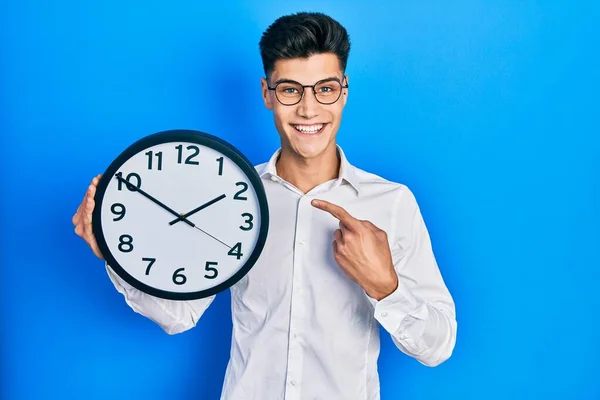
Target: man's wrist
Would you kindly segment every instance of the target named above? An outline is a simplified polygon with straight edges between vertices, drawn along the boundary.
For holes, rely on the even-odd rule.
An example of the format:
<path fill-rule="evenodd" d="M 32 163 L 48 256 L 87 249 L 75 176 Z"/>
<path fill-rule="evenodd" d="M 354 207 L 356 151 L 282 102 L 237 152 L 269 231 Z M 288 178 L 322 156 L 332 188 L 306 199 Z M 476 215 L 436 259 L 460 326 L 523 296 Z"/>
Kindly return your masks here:
<path fill-rule="evenodd" d="M 378 301 L 380 301 L 385 298 L 392 294 L 393 292 L 397 290 L 399 284 L 398 275 L 394 274 L 393 278 L 376 288 L 375 289 L 366 291 L 368 296 Z"/>

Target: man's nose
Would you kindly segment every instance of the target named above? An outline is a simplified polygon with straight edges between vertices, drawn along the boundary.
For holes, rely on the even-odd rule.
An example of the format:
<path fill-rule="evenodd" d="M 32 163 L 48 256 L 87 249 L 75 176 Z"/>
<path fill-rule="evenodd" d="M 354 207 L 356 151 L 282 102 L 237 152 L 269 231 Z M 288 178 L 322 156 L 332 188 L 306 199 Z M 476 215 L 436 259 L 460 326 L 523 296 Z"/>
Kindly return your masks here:
<path fill-rule="evenodd" d="M 299 115 L 305 118 L 309 119 L 314 117 L 318 115 L 319 108 L 320 104 L 317 100 L 313 91 L 309 88 L 304 91 L 304 94 L 298 106 L 297 111 Z"/>

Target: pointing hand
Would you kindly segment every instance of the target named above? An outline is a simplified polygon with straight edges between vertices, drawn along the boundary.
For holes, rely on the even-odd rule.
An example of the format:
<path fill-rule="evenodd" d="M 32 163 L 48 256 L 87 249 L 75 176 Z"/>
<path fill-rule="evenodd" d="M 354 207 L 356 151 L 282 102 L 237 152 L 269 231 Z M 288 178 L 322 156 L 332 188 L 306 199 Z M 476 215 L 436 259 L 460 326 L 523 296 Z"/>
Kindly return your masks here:
<path fill-rule="evenodd" d="M 313 200 L 312 205 L 329 213 L 339 220 L 339 228 L 334 233 L 333 247 L 335 260 L 349 277 L 361 286 L 369 296 L 379 300 L 390 295 L 398 286 L 398 277 L 395 271 L 389 246 L 386 232 L 380 229 L 369 221 L 356 219 L 343 208 L 332 203 L 322 200 Z"/>

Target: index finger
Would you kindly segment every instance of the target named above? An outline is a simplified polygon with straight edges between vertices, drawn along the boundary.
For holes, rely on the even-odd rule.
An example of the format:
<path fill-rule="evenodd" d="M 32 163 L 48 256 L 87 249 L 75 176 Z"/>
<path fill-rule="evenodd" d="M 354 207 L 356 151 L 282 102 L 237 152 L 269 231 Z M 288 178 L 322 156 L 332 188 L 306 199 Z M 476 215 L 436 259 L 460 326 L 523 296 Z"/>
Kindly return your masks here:
<path fill-rule="evenodd" d="M 350 214 L 342 207 L 324 200 L 314 200 L 310 203 L 315 207 L 328 212 L 340 221 L 346 226 L 351 227 L 355 225 L 356 219 Z"/>

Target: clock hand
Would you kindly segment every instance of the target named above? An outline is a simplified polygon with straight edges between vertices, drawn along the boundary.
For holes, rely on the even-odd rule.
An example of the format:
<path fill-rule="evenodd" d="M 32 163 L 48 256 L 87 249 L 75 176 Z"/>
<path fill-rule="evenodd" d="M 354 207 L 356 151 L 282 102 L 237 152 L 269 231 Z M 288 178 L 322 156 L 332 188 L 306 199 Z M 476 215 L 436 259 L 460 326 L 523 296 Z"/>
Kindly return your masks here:
<path fill-rule="evenodd" d="M 196 212 L 220 200 L 226 196 L 224 194 L 208 202 L 194 210 L 190 211 L 187 215 L 181 215 L 141 189 L 136 187 L 125 179 L 117 175 L 117 179 L 125 183 L 130 190 L 138 192 L 157 204 L 166 210 L 173 214 L 179 218 L 172 223 L 174 223 L 180 220 L 197 229 L 231 249 L 231 246 L 228 245 L 214 236 L 203 230 L 188 220 L 187 221 L 186 216 Z"/>
<path fill-rule="evenodd" d="M 177 218 L 169 222 L 170 225 L 173 225 L 178 222 L 188 217 L 217 202 L 226 197 L 226 196 L 227 195 L 223 194 L 219 196 L 192 210 L 187 213 L 179 215 L 178 216 Z"/>
<path fill-rule="evenodd" d="M 130 190 L 138 192 L 152 201 L 164 209 L 177 216 L 181 218 L 184 222 L 193 227 L 196 227 L 193 223 L 183 217 L 175 211 L 170 208 L 163 203 L 158 200 L 141 189 L 132 184 L 128 181 L 120 176 L 117 175 L 116 178 L 120 181 L 124 183 Z"/>
<path fill-rule="evenodd" d="M 200 228 L 196 226 L 193 226 L 197 229 L 201 231 L 207 235 L 221 243 L 230 249 L 231 249 L 231 246 L 228 245 L 217 238 L 211 235 L 205 231 Z"/>

